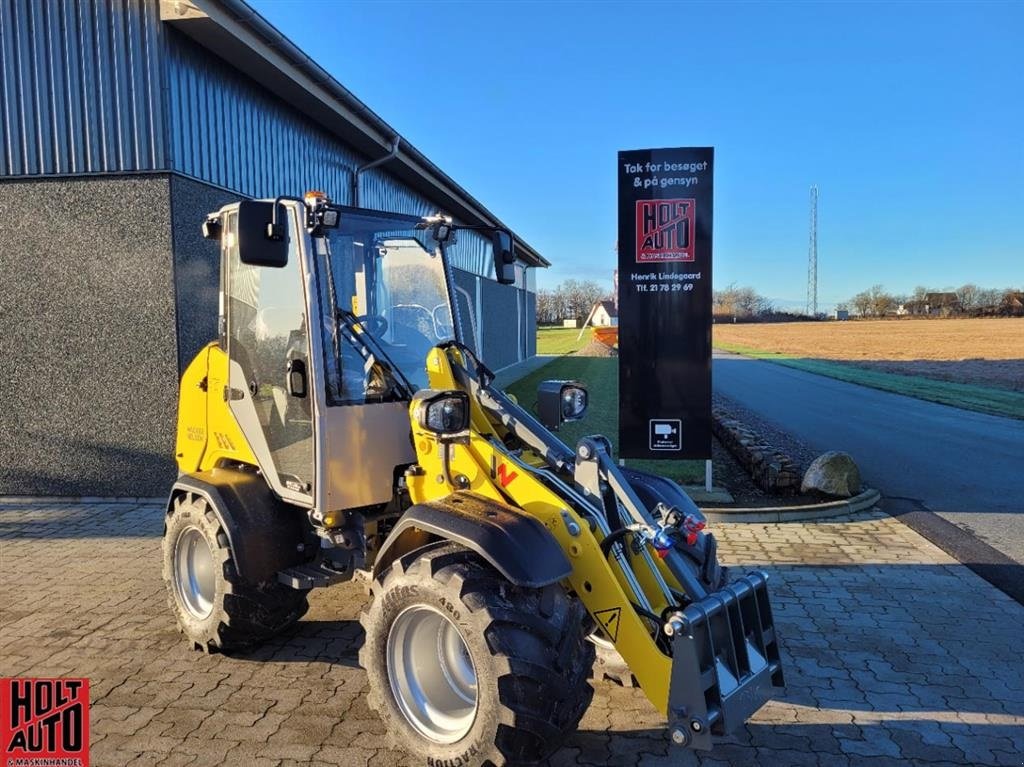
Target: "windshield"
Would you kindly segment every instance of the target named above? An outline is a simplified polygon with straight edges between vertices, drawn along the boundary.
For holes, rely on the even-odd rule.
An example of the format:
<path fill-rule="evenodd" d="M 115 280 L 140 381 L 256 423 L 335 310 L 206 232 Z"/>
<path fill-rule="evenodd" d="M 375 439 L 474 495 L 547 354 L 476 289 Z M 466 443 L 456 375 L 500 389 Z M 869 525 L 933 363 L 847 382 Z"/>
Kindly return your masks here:
<path fill-rule="evenodd" d="M 319 258 L 325 258 L 329 266 L 320 282 L 326 362 L 328 399 L 331 404 L 358 404 L 368 400 L 385 401 L 400 396 L 389 369 L 392 365 L 399 374 L 397 384 L 408 383 L 412 391 L 428 386 L 424 359 L 433 345 L 456 338 L 442 251 L 427 230 L 414 228 L 420 219 L 404 216 L 343 212 L 340 226 L 315 239 Z"/>

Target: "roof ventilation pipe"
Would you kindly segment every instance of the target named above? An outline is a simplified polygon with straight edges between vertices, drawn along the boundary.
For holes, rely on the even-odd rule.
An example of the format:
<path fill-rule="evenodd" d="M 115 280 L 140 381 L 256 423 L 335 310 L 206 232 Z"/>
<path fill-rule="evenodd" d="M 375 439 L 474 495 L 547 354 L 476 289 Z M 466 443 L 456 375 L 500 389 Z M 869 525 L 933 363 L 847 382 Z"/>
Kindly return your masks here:
<path fill-rule="evenodd" d="M 360 207 L 360 179 L 362 174 L 367 171 L 383 164 L 396 157 L 398 153 L 401 141 L 401 137 L 396 134 L 394 138 L 390 152 L 386 155 L 365 165 L 356 168 L 353 175 L 352 186 L 353 207 Z"/>

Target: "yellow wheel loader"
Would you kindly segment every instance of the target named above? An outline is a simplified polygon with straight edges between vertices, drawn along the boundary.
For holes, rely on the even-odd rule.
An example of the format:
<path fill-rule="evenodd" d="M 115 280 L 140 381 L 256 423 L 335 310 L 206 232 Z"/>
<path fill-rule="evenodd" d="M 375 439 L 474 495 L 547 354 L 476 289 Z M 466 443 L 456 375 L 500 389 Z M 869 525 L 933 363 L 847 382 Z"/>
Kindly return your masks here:
<path fill-rule="evenodd" d="M 359 658 L 369 677 L 369 703 L 384 721 L 390 742 L 433 765 L 518 764 L 543 760 L 576 728 L 594 693 L 588 683 L 597 652 L 614 654 L 666 720 L 668 737 L 679 746 L 703 749 L 754 713 L 784 681 L 765 577 L 757 572 L 727 580 L 701 512 L 673 481 L 616 466 L 607 438 L 592 435 L 569 447 L 554 434 L 561 422 L 582 418 L 588 403 L 586 388 L 576 381 L 545 381 L 539 389 L 536 415 L 494 386 L 492 375 L 477 353 L 462 343 L 447 253 L 461 229 L 445 216 L 415 217 L 334 206 L 322 194 L 232 204 L 207 217 L 203 233 L 221 244 L 220 337 L 201 351 L 182 377 L 176 451 L 180 474 L 168 501 L 162 558 L 170 605 L 184 634 L 199 649 L 229 652 L 249 648 L 296 623 L 307 609 L 307 593 L 366 572 L 372 598 L 361 619 L 366 636 Z M 497 280 L 515 282 L 513 242 L 508 231 L 485 231 L 492 242 Z"/>

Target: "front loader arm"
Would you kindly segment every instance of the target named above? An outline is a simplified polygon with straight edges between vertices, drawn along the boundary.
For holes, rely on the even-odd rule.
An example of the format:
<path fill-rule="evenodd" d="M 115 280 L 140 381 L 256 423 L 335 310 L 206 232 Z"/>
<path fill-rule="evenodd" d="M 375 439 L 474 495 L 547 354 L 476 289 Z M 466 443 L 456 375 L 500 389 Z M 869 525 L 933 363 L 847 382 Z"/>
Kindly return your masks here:
<path fill-rule="evenodd" d="M 621 582 L 621 570 L 617 573 L 602 553 L 599 541 L 587 520 L 545 486 L 537 477 L 540 471 L 511 456 L 493 442 L 473 434 L 467 446 L 452 447 L 449 471 L 453 478 L 465 477 L 465 487 L 452 487 L 445 483 L 440 449 L 428 435 L 414 433 L 419 464 L 424 473 L 406 477 L 413 503 L 424 503 L 445 498 L 455 491 L 464 489 L 523 510 L 540 521 L 559 544 L 573 567 L 567 583 L 582 601 L 593 618 L 604 630 L 628 664 L 651 702 L 662 714 L 667 711 L 671 659 L 659 650 L 652 637 L 652 630 L 637 613 Z"/>
<path fill-rule="evenodd" d="M 426 364 L 432 390 L 459 390 L 469 395 L 471 428 L 468 437 L 453 444 L 419 427 L 415 416 L 411 420 L 419 470 L 406 475 L 413 502 L 440 501 L 457 491 L 470 491 L 536 517 L 558 543 L 573 568 L 564 585 L 582 601 L 595 624 L 620 653 L 652 704 L 668 717 L 674 743 L 705 749 L 711 747 L 711 734 L 725 734 L 759 708 L 783 678 L 764 574 L 752 573 L 727 586 L 703 582 L 693 561 L 683 554 L 697 539 L 706 543 L 701 514 L 687 497 L 646 506 L 628 479 L 611 458 L 609 443 L 602 437 L 584 438 L 572 451 L 506 395 L 490 386 L 490 374 L 465 347 L 451 344 L 431 350 Z"/>

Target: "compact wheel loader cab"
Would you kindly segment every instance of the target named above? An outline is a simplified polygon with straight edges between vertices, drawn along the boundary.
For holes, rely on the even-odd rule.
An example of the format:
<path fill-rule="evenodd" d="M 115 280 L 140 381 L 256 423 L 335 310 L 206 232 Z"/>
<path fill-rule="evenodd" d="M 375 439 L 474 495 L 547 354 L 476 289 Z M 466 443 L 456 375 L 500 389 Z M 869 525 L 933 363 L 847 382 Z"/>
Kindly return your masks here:
<path fill-rule="evenodd" d="M 613 654 L 667 721 L 667 737 L 680 746 L 705 749 L 756 711 L 784 681 L 765 577 L 757 572 L 727 579 L 701 513 L 674 482 L 617 466 L 605 437 L 589 436 L 570 448 L 554 435 L 561 422 L 583 417 L 588 402 L 584 385 L 569 381 L 545 381 L 538 393 L 538 418 L 493 386 L 493 374 L 461 340 L 446 252 L 461 229 L 444 216 L 421 218 L 334 206 L 313 192 L 305 197 L 240 202 L 210 215 L 202 228 L 222 253 L 219 336 L 186 368 L 181 385 L 176 451 L 180 474 L 168 501 L 162 552 L 169 603 L 187 640 L 204 651 L 232 652 L 254 647 L 302 618 L 310 589 L 338 584 L 365 570 L 372 598 L 361 618 L 367 636 L 359 658 L 369 677 L 369 702 L 385 723 L 389 741 L 430 764 L 497 765 L 535 762 L 548 757 L 578 724 L 593 695 L 588 681 L 597 652 Z M 505 231 L 490 231 L 499 282 L 514 280 L 513 238 Z"/>

